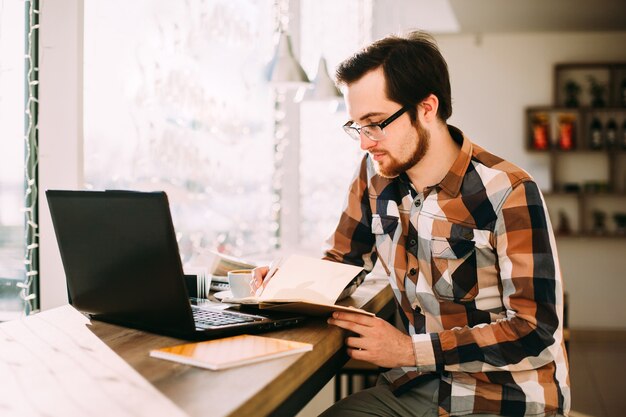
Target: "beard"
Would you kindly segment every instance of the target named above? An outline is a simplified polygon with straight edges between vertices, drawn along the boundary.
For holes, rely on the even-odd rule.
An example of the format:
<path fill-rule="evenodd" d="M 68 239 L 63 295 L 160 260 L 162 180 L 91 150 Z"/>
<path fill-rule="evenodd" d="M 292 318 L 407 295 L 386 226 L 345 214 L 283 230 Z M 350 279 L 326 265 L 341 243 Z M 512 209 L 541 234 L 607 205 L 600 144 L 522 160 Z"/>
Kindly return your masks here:
<path fill-rule="evenodd" d="M 396 158 L 387 153 L 388 163 L 384 166 L 377 162 L 374 164 L 377 173 L 384 178 L 393 178 L 408 170 L 422 160 L 428 150 L 430 142 L 430 132 L 428 131 L 416 119 L 416 125 L 417 137 L 414 143 L 414 149 L 406 160 L 403 161 Z"/>

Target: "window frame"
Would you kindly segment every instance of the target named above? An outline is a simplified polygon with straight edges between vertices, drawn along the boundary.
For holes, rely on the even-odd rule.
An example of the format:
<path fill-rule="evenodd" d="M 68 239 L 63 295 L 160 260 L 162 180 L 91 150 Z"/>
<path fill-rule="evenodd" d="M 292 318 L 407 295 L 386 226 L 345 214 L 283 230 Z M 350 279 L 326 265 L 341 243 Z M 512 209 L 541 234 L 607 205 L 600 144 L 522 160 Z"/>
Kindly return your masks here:
<path fill-rule="evenodd" d="M 40 2 L 39 53 L 39 187 L 38 191 L 39 211 L 40 276 L 45 278 L 40 280 L 40 309 L 45 310 L 68 303 L 65 276 L 45 194 L 47 189 L 81 189 L 83 184 L 83 117 L 82 94 L 83 20 L 83 0 L 56 0 Z"/>

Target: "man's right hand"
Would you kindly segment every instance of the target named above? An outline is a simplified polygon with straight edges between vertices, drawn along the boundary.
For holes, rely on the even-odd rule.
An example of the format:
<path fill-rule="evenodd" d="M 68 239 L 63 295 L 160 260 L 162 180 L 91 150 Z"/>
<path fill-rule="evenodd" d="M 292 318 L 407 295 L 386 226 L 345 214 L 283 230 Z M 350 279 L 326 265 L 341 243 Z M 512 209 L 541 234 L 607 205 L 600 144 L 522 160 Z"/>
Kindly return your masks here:
<path fill-rule="evenodd" d="M 254 293 L 256 293 L 259 288 L 262 287 L 264 279 L 265 279 L 269 270 L 269 266 L 261 266 L 253 269 L 253 278 L 251 284 Z"/>

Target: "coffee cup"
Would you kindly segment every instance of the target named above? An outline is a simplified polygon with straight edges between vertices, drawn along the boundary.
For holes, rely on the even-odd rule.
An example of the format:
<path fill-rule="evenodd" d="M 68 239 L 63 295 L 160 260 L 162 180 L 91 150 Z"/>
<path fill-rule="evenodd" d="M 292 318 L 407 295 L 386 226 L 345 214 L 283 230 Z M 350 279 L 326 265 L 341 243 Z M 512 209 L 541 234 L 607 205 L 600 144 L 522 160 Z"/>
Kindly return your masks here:
<path fill-rule="evenodd" d="M 254 293 L 252 286 L 253 274 L 253 270 L 249 269 L 244 270 L 233 270 L 228 272 L 228 280 L 230 288 L 233 298 L 243 298 L 248 297 L 253 295 Z"/>

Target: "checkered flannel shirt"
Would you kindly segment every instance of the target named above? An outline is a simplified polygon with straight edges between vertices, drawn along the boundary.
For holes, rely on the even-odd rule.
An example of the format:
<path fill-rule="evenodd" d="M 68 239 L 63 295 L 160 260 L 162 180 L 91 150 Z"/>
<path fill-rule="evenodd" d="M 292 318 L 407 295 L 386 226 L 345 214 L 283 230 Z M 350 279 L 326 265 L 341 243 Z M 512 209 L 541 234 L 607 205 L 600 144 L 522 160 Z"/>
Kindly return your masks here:
<path fill-rule="evenodd" d="M 407 332 L 412 337 L 416 366 L 391 369 L 384 374 L 398 396 L 424 379 L 435 377 L 440 379 L 438 402 L 440 416 L 488 413 L 516 416 L 539 416 L 568 413 L 570 405 L 568 366 L 563 337 L 563 289 L 555 242 L 542 194 L 531 177 L 521 169 L 472 143 L 456 128 L 449 126 L 449 131 L 461 148 L 459 156 L 441 183 L 417 193 L 405 173 L 391 180 L 375 174 L 371 159 L 366 154 L 351 185 L 345 207 L 336 230 L 329 240 L 325 259 L 361 266 L 370 271 L 378 260 L 387 273 Z"/>

